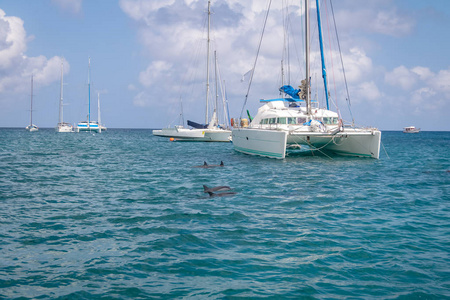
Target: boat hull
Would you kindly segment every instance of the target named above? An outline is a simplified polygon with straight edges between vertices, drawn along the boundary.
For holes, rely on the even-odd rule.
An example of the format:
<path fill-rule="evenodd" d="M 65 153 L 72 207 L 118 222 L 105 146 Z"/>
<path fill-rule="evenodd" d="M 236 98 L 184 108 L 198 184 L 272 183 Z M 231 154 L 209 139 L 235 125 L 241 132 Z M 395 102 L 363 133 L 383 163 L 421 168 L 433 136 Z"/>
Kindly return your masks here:
<path fill-rule="evenodd" d="M 82 122 L 84 123 L 78 123 L 76 129 L 77 132 L 81 132 L 85 131 L 90 132 L 100 132 L 101 130 L 98 124 L 93 122 L 91 122 L 88 126 L 87 122 Z"/>
<path fill-rule="evenodd" d="M 232 130 L 232 138 L 234 149 L 239 152 L 252 155 L 257 155 L 271 158 L 284 159 L 286 154 L 287 136 L 287 131 L 268 130 L 244 128 L 237 128 Z"/>
<path fill-rule="evenodd" d="M 174 127 L 176 128 L 166 128 L 159 130 L 153 130 L 153 135 L 163 137 L 171 138 L 176 141 L 206 142 L 230 142 L 231 131 L 227 130 L 201 129 L 194 129 L 180 128 Z"/>
<path fill-rule="evenodd" d="M 282 159 L 285 158 L 287 145 L 292 145 L 307 146 L 312 150 L 321 150 L 334 153 L 338 155 L 379 158 L 380 145 L 381 139 L 381 131 L 374 129 L 350 129 L 332 134 L 325 132 L 291 132 L 283 130 L 273 130 L 250 128 L 241 128 L 237 129 L 233 129 L 232 137 L 235 150 L 244 153 Z"/>
<path fill-rule="evenodd" d="M 59 123 L 55 129 L 56 132 L 61 132 L 65 133 L 70 132 L 74 132 L 74 129 L 72 125 L 67 123 Z"/>
<path fill-rule="evenodd" d="M 32 124 L 33 125 L 28 125 L 26 128 L 26 130 L 30 132 L 34 132 L 38 131 L 38 127 L 36 125 Z"/>

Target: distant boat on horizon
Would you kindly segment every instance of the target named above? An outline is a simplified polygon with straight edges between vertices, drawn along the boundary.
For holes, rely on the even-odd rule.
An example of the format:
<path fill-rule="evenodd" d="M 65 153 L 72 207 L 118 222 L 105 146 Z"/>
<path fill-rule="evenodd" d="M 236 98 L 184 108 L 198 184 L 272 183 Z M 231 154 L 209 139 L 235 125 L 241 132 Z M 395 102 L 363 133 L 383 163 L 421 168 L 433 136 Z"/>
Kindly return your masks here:
<path fill-rule="evenodd" d="M 418 133 L 420 132 L 420 128 L 416 128 L 415 126 L 407 126 L 409 127 L 404 127 L 403 133 Z"/>
<path fill-rule="evenodd" d="M 30 132 L 33 132 L 38 131 L 39 128 L 35 125 L 34 126 L 32 118 L 33 110 L 33 74 L 31 77 L 31 92 L 30 109 L 30 125 L 28 125 L 25 129 Z"/>
<path fill-rule="evenodd" d="M 63 119 L 63 70 L 63 60 L 61 60 L 61 82 L 60 93 L 59 112 L 59 121 L 56 128 L 55 127 L 56 132 L 74 132 L 74 129 L 72 124 L 64 122 Z"/>

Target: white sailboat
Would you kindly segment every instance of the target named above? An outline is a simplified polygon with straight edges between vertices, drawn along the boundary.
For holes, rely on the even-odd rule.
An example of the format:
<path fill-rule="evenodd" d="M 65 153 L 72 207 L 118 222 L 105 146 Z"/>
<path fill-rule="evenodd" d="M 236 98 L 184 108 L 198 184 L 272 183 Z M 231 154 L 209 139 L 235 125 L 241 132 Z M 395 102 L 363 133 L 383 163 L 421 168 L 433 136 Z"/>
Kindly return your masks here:
<path fill-rule="evenodd" d="M 219 124 L 217 113 L 218 107 L 218 100 L 216 103 L 212 117 L 209 120 L 209 106 L 210 98 L 209 100 L 210 88 L 210 68 L 209 64 L 210 58 L 210 17 L 211 13 L 210 8 L 210 1 L 208 1 L 208 20 L 207 43 L 207 48 L 206 93 L 206 102 L 205 125 L 194 122 L 188 120 L 187 124 L 193 128 L 186 128 L 180 125 L 174 127 L 164 128 L 160 130 L 153 130 L 153 135 L 157 136 L 166 137 L 176 141 L 190 141 L 213 142 L 229 142 L 231 138 L 231 130 L 229 130 L 228 125 Z M 216 60 L 216 73 L 217 71 L 217 58 Z M 217 88 L 216 84 L 216 95 L 218 95 Z M 224 124 L 228 124 L 228 120 L 226 120 Z M 226 109 L 224 105 L 224 110 Z M 216 79 L 217 81 L 217 74 Z"/>
<path fill-rule="evenodd" d="M 100 103 L 100 92 L 98 92 L 98 96 L 97 100 L 98 108 L 97 106 L 98 112 L 98 117 L 99 131 L 106 131 L 107 129 L 107 127 L 102 124 L 101 125 L 101 120 Z"/>
<path fill-rule="evenodd" d="M 31 92 L 30 109 L 30 126 L 29 124 L 26 128 L 27 131 L 32 132 L 38 131 L 39 128 L 35 125 L 33 123 L 33 117 L 32 119 L 33 111 L 33 74 L 31 77 Z"/>
<path fill-rule="evenodd" d="M 316 0 L 319 37 L 322 59 L 322 69 L 324 80 L 325 93 L 327 97 L 327 108 L 319 108 L 317 101 L 311 101 L 310 62 L 310 41 L 309 0 L 305 0 L 305 27 L 306 31 L 305 48 L 306 79 L 302 80 L 302 84 L 298 90 L 286 85 L 280 88 L 280 92 L 288 96 L 279 99 L 261 100 L 263 104 L 258 110 L 257 114 L 246 128 L 237 127 L 232 129 L 232 138 L 235 150 L 243 153 L 281 159 L 285 158 L 288 148 L 303 148 L 342 155 L 364 157 L 379 158 L 381 133 L 377 128 L 359 128 L 352 126 L 345 126 L 338 113 L 330 110 L 328 106 L 328 93 L 326 83 L 326 72 L 323 55 L 323 47 L 320 20 L 319 1 Z"/>
<path fill-rule="evenodd" d="M 90 87 L 91 89 L 90 78 L 90 58 L 89 56 L 88 67 L 88 112 L 87 119 L 86 121 L 82 121 L 77 124 L 76 131 L 79 132 L 85 131 L 92 132 L 96 132 L 100 133 L 101 129 L 97 121 L 91 121 L 91 94 Z"/>
<path fill-rule="evenodd" d="M 74 129 L 72 124 L 64 122 L 63 119 L 63 70 L 63 59 L 61 62 L 61 80 L 60 93 L 59 112 L 59 121 L 55 129 L 57 133 L 58 132 L 74 132 Z"/>

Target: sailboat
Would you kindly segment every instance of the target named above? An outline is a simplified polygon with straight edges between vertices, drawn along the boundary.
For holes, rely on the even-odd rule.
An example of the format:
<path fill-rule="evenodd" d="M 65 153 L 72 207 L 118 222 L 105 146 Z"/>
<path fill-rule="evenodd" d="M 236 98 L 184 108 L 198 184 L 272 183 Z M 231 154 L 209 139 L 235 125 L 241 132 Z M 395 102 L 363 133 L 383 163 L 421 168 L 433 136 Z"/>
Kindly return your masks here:
<path fill-rule="evenodd" d="M 30 126 L 29 124 L 26 128 L 27 131 L 32 132 L 38 131 L 39 128 L 35 125 L 34 126 L 32 117 L 33 111 L 33 74 L 31 77 L 31 93 L 30 110 Z"/>
<path fill-rule="evenodd" d="M 91 120 L 91 97 L 90 70 L 90 58 L 89 56 L 88 67 L 88 112 L 87 119 L 86 121 L 82 121 L 77 124 L 76 131 L 79 132 L 83 131 L 94 132 L 101 132 L 101 129 L 98 122 L 92 121 Z"/>
<path fill-rule="evenodd" d="M 193 128 L 186 128 L 182 125 L 179 125 L 172 128 L 164 128 L 160 130 L 153 130 L 153 135 L 164 137 L 168 137 L 172 140 L 177 141 L 190 141 L 213 142 L 229 142 L 231 138 L 231 130 L 229 130 L 227 125 L 220 125 L 218 119 L 218 101 L 214 102 L 216 103 L 212 117 L 209 119 L 209 107 L 210 98 L 209 100 L 210 88 L 210 61 L 210 18 L 211 12 L 210 7 L 211 3 L 208 0 L 208 20 L 207 43 L 207 51 L 206 90 L 206 103 L 205 124 L 201 124 L 187 120 L 187 125 Z M 216 73 L 217 71 L 217 57 L 216 60 Z M 216 84 L 216 95 L 218 95 L 217 88 Z"/>
<path fill-rule="evenodd" d="M 64 122 L 63 119 L 63 70 L 64 66 L 63 65 L 63 59 L 61 62 L 61 80 L 60 93 L 59 112 L 59 121 L 56 128 L 55 127 L 56 132 L 74 132 L 74 129 L 72 124 Z"/>
<path fill-rule="evenodd" d="M 316 100 L 311 100 L 310 53 L 310 31 L 309 0 L 305 0 L 305 74 L 305 78 L 297 90 L 286 84 L 279 89 L 284 96 L 282 98 L 266 100 L 261 100 L 262 105 L 248 127 L 237 127 L 232 129 L 232 139 L 235 150 L 242 153 L 280 159 L 284 159 L 288 150 L 306 148 L 307 150 L 325 152 L 341 155 L 362 157 L 379 158 L 381 133 L 377 128 L 362 128 L 344 124 L 339 114 L 329 109 L 328 100 L 328 95 L 320 19 L 319 1 L 316 0 L 318 26 L 325 94 L 327 98 L 327 108 L 320 108 Z"/>
<path fill-rule="evenodd" d="M 107 127 L 101 124 L 101 120 L 100 103 L 100 92 L 96 93 L 98 94 L 97 100 L 98 108 L 97 106 L 98 115 L 98 119 L 99 131 L 106 131 L 107 129 Z"/>

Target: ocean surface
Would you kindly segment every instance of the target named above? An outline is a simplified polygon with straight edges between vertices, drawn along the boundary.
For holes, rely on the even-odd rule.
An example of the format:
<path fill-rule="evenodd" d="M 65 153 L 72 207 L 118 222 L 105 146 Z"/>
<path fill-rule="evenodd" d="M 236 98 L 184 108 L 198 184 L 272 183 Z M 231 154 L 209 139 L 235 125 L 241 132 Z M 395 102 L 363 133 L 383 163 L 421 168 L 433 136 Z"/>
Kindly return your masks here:
<path fill-rule="evenodd" d="M 22 129 L 0 129 L 0 299 L 244 299 L 248 298 L 293 299 L 450 299 L 450 132 L 422 132 L 418 134 L 404 134 L 400 132 L 382 132 L 381 160 L 305 154 L 289 156 L 283 161 L 235 153 L 231 143 L 183 143 L 152 136 L 151 130 L 112 129 L 102 134 L 78 133 L 58 134 L 49 128 L 32 134 Z M 212 197 L 203 192 L 203 185 L 212 186 L 229 185 L 234 193 Z M 225 167 L 197 168 L 205 162 L 212 164 L 224 163 Z"/>

